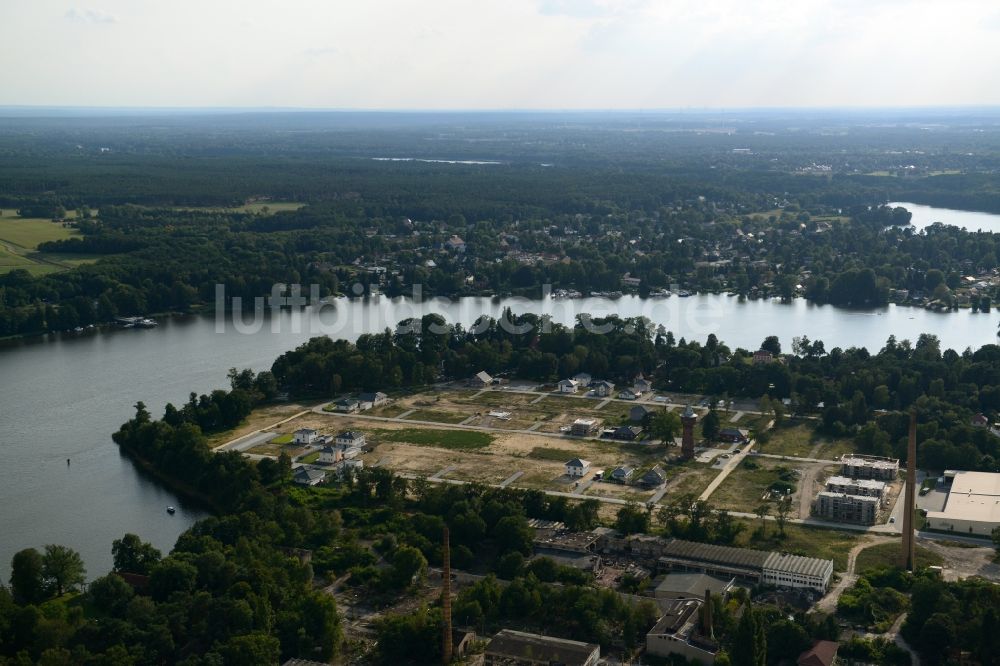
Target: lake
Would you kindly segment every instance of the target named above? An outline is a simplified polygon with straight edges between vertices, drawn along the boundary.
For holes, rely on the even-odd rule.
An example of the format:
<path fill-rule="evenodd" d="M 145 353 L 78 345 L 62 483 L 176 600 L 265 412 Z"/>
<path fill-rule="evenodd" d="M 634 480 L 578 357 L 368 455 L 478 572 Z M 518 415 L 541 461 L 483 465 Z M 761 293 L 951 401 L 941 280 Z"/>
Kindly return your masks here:
<path fill-rule="evenodd" d="M 981 212 L 940 208 L 906 202 L 892 202 L 887 205 L 894 207 L 902 206 L 912 213 L 911 224 L 917 229 L 922 229 L 937 222 L 966 229 L 970 231 L 986 231 L 995 232 L 1000 231 L 1000 215 Z"/>
<path fill-rule="evenodd" d="M 741 302 L 725 295 L 698 295 L 693 297 L 547 300 L 472 298 L 420 302 L 382 297 L 364 300 L 340 300 L 301 312 L 286 312 L 255 322 L 216 321 L 210 317 L 170 318 L 151 330 L 117 330 L 12 343 L 0 351 L 0 480 L 0 578 L 7 580 L 11 555 L 21 548 L 60 542 L 82 552 L 91 578 L 109 570 L 111 541 L 131 530 L 167 552 L 182 531 L 203 514 L 139 473 L 110 440 L 111 433 L 132 414 L 135 401 L 143 400 L 157 417 L 167 402 L 183 403 L 190 391 L 205 392 L 225 386 L 228 367 L 267 369 L 276 356 L 318 334 L 354 339 L 363 332 L 379 332 L 405 318 L 434 312 L 469 327 L 482 313 L 500 317 L 504 309 L 550 315 L 554 321 L 572 325 L 578 314 L 644 316 L 683 337 L 703 340 L 712 332 L 733 348 L 756 349 L 767 335 L 777 334 L 787 350 L 794 335 L 823 340 L 827 348 L 863 346 L 877 352 L 889 335 L 914 340 L 922 332 L 937 334 L 944 346 L 960 350 L 997 341 L 998 312 L 974 314 L 967 310 L 948 314 L 892 305 L 873 311 L 855 311 L 794 301 L 789 303 L 767 300 Z M 168 504 L 178 507 L 177 515 L 166 514 Z"/>

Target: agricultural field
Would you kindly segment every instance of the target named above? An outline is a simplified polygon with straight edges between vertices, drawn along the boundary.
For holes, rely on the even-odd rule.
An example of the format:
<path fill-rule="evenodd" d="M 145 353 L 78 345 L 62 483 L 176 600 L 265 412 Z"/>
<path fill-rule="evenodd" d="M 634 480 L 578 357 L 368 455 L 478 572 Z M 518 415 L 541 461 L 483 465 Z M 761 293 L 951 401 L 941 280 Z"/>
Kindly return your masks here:
<path fill-rule="evenodd" d="M 281 212 L 294 211 L 303 207 L 307 204 L 294 202 L 283 202 L 262 201 L 249 203 L 234 207 L 216 206 L 188 206 L 174 207 L 173 210 L 186 211 L 223 212 L 249 213 L 269 215 Z"/>
<path fill-rule="evenodd" d="M 0 274 L 19 269 L 26 270 L 33 275 L 42 275 L 68 269 L 87 261 L 85 257 L 38 253 L 36 248 L 43 242 L 68 238 L 78 235 L 78 231 L 61 223 L 39 218 L 19 218 L 13 210 L 2 210 L 0 214 Z"/>

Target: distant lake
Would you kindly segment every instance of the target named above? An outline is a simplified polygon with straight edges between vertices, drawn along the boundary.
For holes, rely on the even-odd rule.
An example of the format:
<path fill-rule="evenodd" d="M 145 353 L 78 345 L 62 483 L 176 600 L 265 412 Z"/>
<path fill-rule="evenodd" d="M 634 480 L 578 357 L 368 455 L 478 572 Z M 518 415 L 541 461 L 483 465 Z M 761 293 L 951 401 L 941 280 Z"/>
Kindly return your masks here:
<path fill-rule="evenodd" d="M 896 207 L 903 207 L 912 213 L 911 223 L 915 229 L 923 229 L 937 222 L 966 229 L 970 231 L 981 231 L 1000 232 L 1000 215 L 981 212 L 933 207 L 909 202 L 891 202 L 887 206 Z"/>

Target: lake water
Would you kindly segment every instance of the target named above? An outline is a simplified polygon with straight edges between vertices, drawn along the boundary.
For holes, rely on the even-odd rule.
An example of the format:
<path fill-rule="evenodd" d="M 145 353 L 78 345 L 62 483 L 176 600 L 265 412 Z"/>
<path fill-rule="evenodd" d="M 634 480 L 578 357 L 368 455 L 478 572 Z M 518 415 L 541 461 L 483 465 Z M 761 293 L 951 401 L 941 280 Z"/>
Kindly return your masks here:
<path fill-rule="evenodd" d="M 945 346 L 960 350 L 995 342 L 999 314 L 943 313 L 893 306 L 871 311 L 853 311 L 804 302 L 748 301 L 722 295 L 701 295 L 688 298 L 539 300 L 474 298 L 417 302 L 401 299 L 340 300 L 301 312 L 283 312 L 272 318 L 239 323 L 207 317 L 173 318 L 150 330 L 122 330 L 17 343 L 0 349 L 0 547 L 0 578 L 7 580 L 11 555 L 21 548 L 60 542 L 82 551 L 91 579 L 109 570 L 111 541 L 131 530 L 167 552 L 180 533 L 203 514 L 139 473 L 110 440 L 111 433 L 133 413 L 133 404 L 140 399 L 159 417 L 166 402 L 183 403 L 190 391 L 204 392 L 225 386 L 228 367 L 267 369 L 276 356 L 318 334 L 354 339 L 363 332 L 379 332 L 406 318 L 433 312 L 468 327 L 482 314 L 500 317 L 504 309 L 550 315 L 554 321 L 572 326 L 578 314 L 644 316 L 683 337 L 703 340 L 712 332 L 732 347 L 754 350 L 767 335 L 777 334 L 786 350 L 798 334 L 825 341 L 826 348 L 864 346 L 876 352 L 890 335 L 913 340 L 922 332 L 936 334 Z M 179 508 L 173 517 L 164 512 L 169 504 Z"/>
<path fill-rule="evenodd" d="M 966 229 L 970 231 L 986 231 L 995 232 L 1000 231 L 1000 215 L 981 212 L 939 208 L 907 202 L 892 202 L 887 205 L 895 207 L 902 206 L 912 213 L 911 223 L 917 229 L 922 229 L 937 222 Z"/>

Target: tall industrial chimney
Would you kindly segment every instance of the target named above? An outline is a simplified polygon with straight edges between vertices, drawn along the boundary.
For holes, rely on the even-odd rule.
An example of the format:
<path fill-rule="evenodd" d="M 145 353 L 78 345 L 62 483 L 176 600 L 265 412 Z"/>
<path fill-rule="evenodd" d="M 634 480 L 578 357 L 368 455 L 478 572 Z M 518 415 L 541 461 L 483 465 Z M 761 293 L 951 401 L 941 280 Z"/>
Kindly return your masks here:
<path fill-rule="evenodd" d="M 451 664 L 453 653 L 451 596 L 450 543 L 449 529 L 445 525 L 443 533 L 443 575 L 442 598 L 442 624 L 443 628 L 442 645 L 442 663 Z"/>
<path fill-rule="evenodd" d="M 905 486 L 902 545 L 900 556 L 900 566 L 909 571 L 913 571 L 915 567 L 914 518 L 915 511 L 916 455 L 916 410 L 911 410 L 910 418 Z"/>
<path fill-rule="evenodd" d="M 706 588 L 703 609 L 703 632 L 706 638 L 714 640 L 713 620 L 712 618 L 713 612 L 711 594 L 711 590 Z"/>

